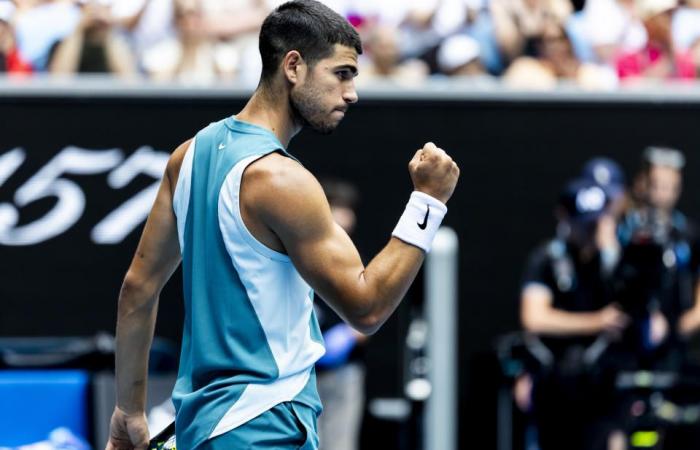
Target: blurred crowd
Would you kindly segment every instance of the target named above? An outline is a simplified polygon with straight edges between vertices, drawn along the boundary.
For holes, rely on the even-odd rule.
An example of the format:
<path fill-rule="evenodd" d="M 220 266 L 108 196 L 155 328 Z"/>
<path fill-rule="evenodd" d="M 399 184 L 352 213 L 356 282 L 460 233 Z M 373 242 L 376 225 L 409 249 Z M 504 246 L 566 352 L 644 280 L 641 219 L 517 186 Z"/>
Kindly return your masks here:
<path fill-rule="evenodd" d="M 405 86 L 415 86 L 430 78 L 497 76 L 515 88 L 549 88 L 561 81 L 587 88 L 611 88 L 644 80 L 690 80 L 697 77 L 700 67 L 700 0 L 322 0 L 343 15 L 361 32 L 365 48 L 358 84 L 380 81 Z M 19 74 L 47 73 L 65 75 L 80 73 L 108 73 L 123 77 L 145 77 L 155 80 L 206 84 L 216 81 L 228 81 L 247 88 L 256 86 L 261 66 L 257 49 L 257 33 L 266 14 L 283 0 L 0 0 L 0 72 Z"/>

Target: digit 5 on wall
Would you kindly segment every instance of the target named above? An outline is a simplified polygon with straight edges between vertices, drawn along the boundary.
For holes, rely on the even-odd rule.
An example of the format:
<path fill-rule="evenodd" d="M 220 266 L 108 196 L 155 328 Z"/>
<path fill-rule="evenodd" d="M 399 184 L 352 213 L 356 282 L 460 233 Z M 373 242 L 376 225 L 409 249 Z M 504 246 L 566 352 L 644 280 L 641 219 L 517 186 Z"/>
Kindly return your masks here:
<path fill-rule="evenodd" d="M 0 245 L 13 246 L 28 246 L 40 244 L 64 233 L 76 224 L 84 214 L 86 203 L 85 193 L 75 181 L 64 178 L 63 175 L 92 175 L 109 172 L 106 183 L 115 190 L 127 186 L 140 173 L 160 179 L 167 163 L 168 153 L 154 151 L 149 147 L 142 147 L 126 159 L 121 149 L 93 150 L 70 146 L 63 149 L 36 173 L 16 190 L 12 203 L 0 203 Z M 115 244 L 120 242 L 145 219 L 157 193 L 158 181 L 122 204 L 93 228 L 91 235 L 93 241 L 98 244 Z M 0 187 L 25 163 L 28 154 L 21 148 L 16 148 L 0 156 Z M 27 224 L 19 225 L 21 208 L 46 197 L 53 197 L 57 199 L 53 208 L 37 220 Z"/>

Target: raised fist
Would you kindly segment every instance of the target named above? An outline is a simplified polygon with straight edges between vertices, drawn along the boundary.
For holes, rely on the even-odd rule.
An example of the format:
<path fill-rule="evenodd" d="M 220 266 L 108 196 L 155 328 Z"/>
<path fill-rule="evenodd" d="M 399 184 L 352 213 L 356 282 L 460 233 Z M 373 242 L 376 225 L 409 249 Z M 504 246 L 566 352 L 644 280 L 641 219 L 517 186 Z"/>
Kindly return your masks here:
<path fill-rule="evenodd" d="M 418 150 L 412 159 L 409 163 L 409 172 L 413 182 L 415 190 L 429 195 L 446 204 L 453 193 L 460 173 L 458 166 L 446 152 L 438 147 L 433 143 L 429 141 L 422 149 Z"/>

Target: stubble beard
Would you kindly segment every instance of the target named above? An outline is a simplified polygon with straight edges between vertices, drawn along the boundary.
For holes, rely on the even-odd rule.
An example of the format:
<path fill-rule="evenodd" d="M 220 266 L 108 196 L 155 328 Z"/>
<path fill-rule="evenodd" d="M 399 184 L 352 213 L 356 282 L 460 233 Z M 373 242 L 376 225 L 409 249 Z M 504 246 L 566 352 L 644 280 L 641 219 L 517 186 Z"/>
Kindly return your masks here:
<path fill-rule="evenodd" d="M 295 121 L 303 127 L 311 128 L 315 132 L 319 134 L 326 135 L 331 134 L 337 127 L 339 123 L 334 123 L 324 118 L 329 115 L 324 112 L 322 105 L 321 98 L 318 92 L 308 87 L 301 87 L 291 92 L 290 97 L 290 105 Z"/>

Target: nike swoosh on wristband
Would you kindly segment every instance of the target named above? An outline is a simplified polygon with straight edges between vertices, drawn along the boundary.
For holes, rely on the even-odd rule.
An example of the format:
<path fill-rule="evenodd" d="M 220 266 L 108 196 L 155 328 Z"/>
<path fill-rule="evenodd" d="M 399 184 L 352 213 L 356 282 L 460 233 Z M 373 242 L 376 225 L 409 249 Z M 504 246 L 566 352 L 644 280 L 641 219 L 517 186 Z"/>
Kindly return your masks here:
<path fill-rule="evenodd" d="M 428 204 L 427 209 L 427 211 L 423 221 L 423 223 L 417 223 L 418 227 L 422 230 L 424 230 L 426 229 L 429 216 L 430 212 L 430 208 Z"/>

